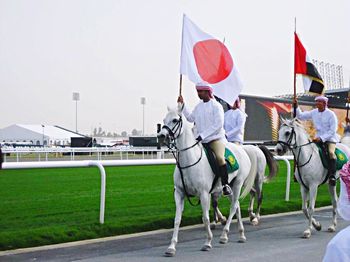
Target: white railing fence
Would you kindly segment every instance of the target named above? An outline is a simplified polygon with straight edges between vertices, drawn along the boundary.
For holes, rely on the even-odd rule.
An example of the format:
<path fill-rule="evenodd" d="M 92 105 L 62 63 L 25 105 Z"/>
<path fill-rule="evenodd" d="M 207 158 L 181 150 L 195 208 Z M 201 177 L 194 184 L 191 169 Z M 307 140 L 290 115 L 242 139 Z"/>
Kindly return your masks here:
<path fill-rule="evenodd" d="M 162 165 L 175 164 L 175 159 L 145 159 L 143 160 L 113 160 L 91 161 L 86 160 L 80 161 L 55 161 L 33 162 L 7 162 L 3 163 L 2 168 L 5 169 L 16 169 L 39 168 L 51 168 L 74 167 L 90 167 L 95 166 L 99 168 L 101 179 L 100 206 L 100 210 L 99 221 L 102 225 L 104 223 L 105 205 L 106 176 L 104 166 L 129 166 L 152 165 Z M 289 160 L 294 159 L 290 156 L 276 156 L 275 159 L 284 161 L 287 166 L 286 191 L 285 197 L 285 201 L 289 201 L 290 182 L 291 170 Z"/>
<path fill-rule="evenodd" d="M 77 160 L 108 160 L 115 159 L 113 160 L 144 159 L 163 159 L 170 155 L 167 148 L 158 149 L 154 147 L 124 147 L 120 148 L 106 147 L 85 147 L 81 148 L 63 147 L 18 147 L 14 148 L 3 148 L 2 150 L 4 157 L 4 162 L 8 162 L 39 161 L 59 161 L 68 160 L 72 161 Z"/>

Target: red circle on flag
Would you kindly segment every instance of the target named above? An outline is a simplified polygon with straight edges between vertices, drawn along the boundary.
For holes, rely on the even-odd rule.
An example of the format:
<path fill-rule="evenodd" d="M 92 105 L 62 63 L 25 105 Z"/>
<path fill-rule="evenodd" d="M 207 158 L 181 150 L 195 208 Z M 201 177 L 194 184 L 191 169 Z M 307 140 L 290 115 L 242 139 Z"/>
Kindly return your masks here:
<path fill-rule="evenodd" d="M 195 44 L 193 48 L 194 57 L 199 74 L 203 80 L 211 84 L 217 83 L 227 78 L 231 72 L 233 68 L 233 60 L 228 50 L 224 44 L 219 41 L 215 39 L 210 39 L 208 40 L 200 41 Z"/>

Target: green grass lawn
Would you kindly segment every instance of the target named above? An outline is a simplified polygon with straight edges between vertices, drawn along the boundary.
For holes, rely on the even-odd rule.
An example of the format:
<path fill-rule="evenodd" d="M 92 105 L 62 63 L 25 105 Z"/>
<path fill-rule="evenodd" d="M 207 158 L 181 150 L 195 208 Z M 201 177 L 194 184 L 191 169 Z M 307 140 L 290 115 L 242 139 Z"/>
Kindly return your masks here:
<path fill-rule="evenodd" d="M 28 247 L 86 239 L 152 230 L 162 228 L 172 228 L 175 211 L 175 206 L 173 196 L 173 165 L 165 166 L 109 167 L 106 170 L 107 183 L 106 194 L 105 224 L 99 225 L 100 185 L 100 177 L 98 168 L 33 169 L 27 170 L 0 170 L 0 250 Z M 285 194 L 286 170 L 283 162 L 280 162 L 280 171 L 278 176 L 274 181 L 264 185 L 264 196 L 262 214 L 266 214 L 299 210 L 301 206 L 301 198 L 298 184 L 292 182 L 289 202 L 284 202 Z M 181 226 L 202 223 L 200 206 L 192 207 L 186 202 Z M 319 190 L 317 206 L 323 206 L 331 204 L 327 186 L 322 186 Z M 221 198 L 219 205 L 224 214 L 229 213 L 229 200 Z M 248 196 L 241 204 L 243 217 L 247 216 Z"/>

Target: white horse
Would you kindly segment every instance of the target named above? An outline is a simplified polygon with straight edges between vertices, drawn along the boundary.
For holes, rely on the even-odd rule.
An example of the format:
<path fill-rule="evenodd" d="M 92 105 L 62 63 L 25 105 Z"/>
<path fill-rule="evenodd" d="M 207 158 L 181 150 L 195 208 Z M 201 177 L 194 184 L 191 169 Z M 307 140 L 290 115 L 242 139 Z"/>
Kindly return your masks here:
<path fill-rule="evenodd" d="M 198 196 L 202 207 L 202 218 L 207 235 L 206 240 L 201 250 L 206 251 L 210 250 L 212 246 L 211 243 L 213 235 L 210 228 L 209 212 L 210 206 L 210 192 L 215 175 L 210 166 L 202 145 L 196 141 L 193 133 L 188 123 L 182 116 L 182 110 L 180 106 L 174 110 L 168 109 L 169 111 L 164 120 L 164 124 L 158 135 L 159 139 L 169 138 L 174 141 L 174 145 L 176 149 L 176 155 L 177 165 L 174 172 L 174 196 L 176 207 L 176 212 L 174 222 L 174 230 L 170 245 L 164 254 L 167 256 L 174 256 L 176 251 L 176 245 L 178 241 L 178 233 L 183 211 L 185 197 L 194 196 Z M 256 169 L 256 158 L 254 154 L 247 149 L 249 156 L 242 147 L 228 143 L 227 147 L 232 151 L 239 164 L 239 169 L 229 175 L 229 179 L 236 177 L 232 186 L 233 193 L 230 197 L 231 202 L 230 215 L 221 235 L 220 239 L 220 243 L 224 244 L 228 242 L 228 233 L 232 219 L 235 214 L 241 219 L 240 205 L 238 201 L 241 189 L 244 183 L 245 188 L 242 194 L 243 196 L 248 194 L 253 186 Z M 242 221 L 238 225 L 240 235 L 239 242 L 245 242 L 246 238 L 244 234 L 244 229 Z M 222 187 L 220 181 L 214 187 L 213 192 L 221 191 Z"/>
<path fill-rule="evenodd" d="M 321 162 L 318 148 L 315 143 L 312 143 L 308 135 L 299 120 L 295 119 L 291 120 L 286 120 L 282 119 L 282 123 L 279 132 L 279 141 L 275 148 L 276 152 L 281 155 L 285 154 L 288 149 L 291 149 L 295 157 L 296 165 L 295 176 L 300 185 L 302 200 L 302 210 L 309 221 L 307 229 L 303 233 L 303 238 L 309 238 L 311 235 L 312 227 L 313 225 L 317 231 L 321 230 L 321 225 L 314 217 L 314 209 L 318 187 L 318 186 L 327 181 L 327 169 L 324 168 Z M 328 185 L 329 191 L 332 199 L 333 213 L 332 222 L 328 229 L 329 232 L 333 232 L 336 230 L 337 220 L 336 214 L 337 202 L 336 187 Z M 338 143 L 336 147 L 340 149 L 350 158 L 350 149 L 345 145 Z"/>
<path fill-rule="evenodd" d="M 250 192 L 250 201 L 248 209 L 248 212 L 251 223 L 255 226 L 259 224 L 260 218 L 260 211 L 263 198 L 263 190 L 262 192 L 263 183 L 268 183 L 277 175 L 278 171 L 278 165 L 272 154 L 266 146 L 261 145 L 259 146 L 254 146 L 252 151 L 256 154 L 257 160 L 257 168 L 254 182 L 254 186 Z M 222 214 L 218 207 L 218 200 L 221 195 L 218 191 L 212 194 L 212 204 L 214 212 L 214 221 L 213 228 L 219 222 L 224 225 L 226 222 L 226 217 L 222 215 Z M 254 212 L 254 202 L 256 197 L 257 199 L 257 206 L 255 214 Z M 266 164 L 269 168 L 269 175 L 265 177 Z M 244 149 L 251 147 L 243 144 Z"/>

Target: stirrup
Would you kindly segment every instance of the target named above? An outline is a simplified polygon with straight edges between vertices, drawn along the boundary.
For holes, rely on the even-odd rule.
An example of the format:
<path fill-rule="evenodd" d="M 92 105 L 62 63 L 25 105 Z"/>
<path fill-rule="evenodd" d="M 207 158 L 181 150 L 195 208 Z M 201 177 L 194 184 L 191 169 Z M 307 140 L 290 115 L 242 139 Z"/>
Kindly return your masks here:
<path fill-rule="evenodd" d="M 232 191 L 229 185 L 227 185 L 227 184 L 223 186 L 222 191 L 223 189 L 223 194 L 224 196 L 228 196 L 232 195 Z"/>

